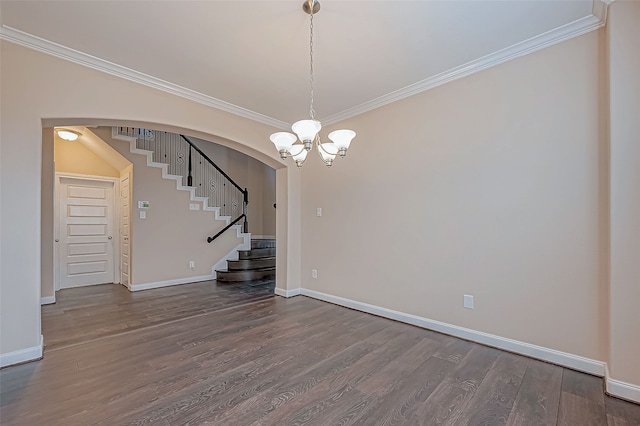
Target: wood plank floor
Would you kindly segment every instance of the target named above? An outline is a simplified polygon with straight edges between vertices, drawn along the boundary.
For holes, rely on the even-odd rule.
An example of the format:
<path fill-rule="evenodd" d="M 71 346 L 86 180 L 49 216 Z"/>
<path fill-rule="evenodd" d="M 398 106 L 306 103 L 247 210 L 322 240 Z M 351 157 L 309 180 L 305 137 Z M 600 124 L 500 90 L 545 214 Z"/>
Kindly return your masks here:
<path fill-rule="evenodd" d="M 46 345 L 44 360 L 0 370 L 0 424 L 5 425 L 422 425 L 640 425 L 640 406 L 604 395 L 602 379 L 524 357 L 300 296 L 289 299 L 273 296 L 273 282 L 233 286 L 205 282 L 130 294 L 121 286 L 109 285 L 59 291 L 57 305 L 43 307 L 43 327 Z"/>

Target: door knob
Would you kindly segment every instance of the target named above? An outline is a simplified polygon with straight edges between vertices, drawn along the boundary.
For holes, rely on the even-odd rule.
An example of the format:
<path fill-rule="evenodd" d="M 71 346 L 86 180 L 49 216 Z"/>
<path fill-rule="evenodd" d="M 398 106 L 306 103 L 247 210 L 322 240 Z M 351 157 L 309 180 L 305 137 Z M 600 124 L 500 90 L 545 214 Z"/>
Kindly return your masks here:
<path fill-rule="evenodd" d="M 59 242 L 59 239 L 55 239 L 55 242 Z"/>
<path fill-rule="evenodd" d="M 111 240 L 112 238 L 112 236 L 108 236 L 108 239 Z"/>

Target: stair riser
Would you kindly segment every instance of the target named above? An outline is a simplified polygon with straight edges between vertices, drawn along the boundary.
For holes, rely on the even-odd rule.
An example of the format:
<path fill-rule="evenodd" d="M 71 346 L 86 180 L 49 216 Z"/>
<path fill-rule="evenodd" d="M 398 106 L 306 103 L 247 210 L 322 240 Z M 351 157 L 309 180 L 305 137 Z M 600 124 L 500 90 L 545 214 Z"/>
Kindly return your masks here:
<path fill-rule="evenodd" d="M 266 278 L 275 277 L 275 269 L 271 270 L 260 270 L 238 271 L 217 271 L 217 276 L 216 280 L 220 282 L 230 282 L 245 281 L 261 279 Z"/>
<path fill-rule="evenodd" d="M 246 270 L 258 269 L 262 268 L 275 267 L 276 263 L 276 258 L 264 258 L 262 259 L 241 260 L 227 261 L 229 271 Z"/>
<path fill-rule="evenodd" d="M 252 240 L 251 243 L 251 248 L 253 249 L 274 248 L 276 247 L 276 241 L 272 239 L 259 239 L 257 240 Z"/>
<path fill-rule="evenodd" d="M 239 251 L 239 259 L 242 260 L 257 259 L 267 257 L 272 257 L 276 256 L 276 248 L 265 248 L 263 249 L 259 249 L 247 250 Z"/>

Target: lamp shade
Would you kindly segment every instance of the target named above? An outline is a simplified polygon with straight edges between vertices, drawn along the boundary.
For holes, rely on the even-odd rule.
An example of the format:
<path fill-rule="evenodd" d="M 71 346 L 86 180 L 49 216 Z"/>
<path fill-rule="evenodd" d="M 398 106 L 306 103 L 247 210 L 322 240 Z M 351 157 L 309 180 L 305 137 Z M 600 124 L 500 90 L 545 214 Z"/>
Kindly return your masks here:
<path fill-rule="evenodd" d="M 344 129 L 342 130 L 337 130 L 330 133 L 328 137 L 338 149 L 348 149 L 352 140 L 356 135 L 355 131 Z"/>
<path fill-rule="evenodd" d="M 285 151 L 290 152 L 294 143 L 296 142 L 296 137 L 294 134 L 287 132 L 278 132 L 271 135 L 270 139 L 274 144 L 279 152 L 284 150 Z"/>
<path fill-rule="evenodd" d="M 300 141 L 313 141 L 318 133 L 321 129 L 321 124 L 319 121 L 310 119 L 308 120 L 302 120 L 295 122 L 292 126 L 292 130 L 297 134 Z"/>

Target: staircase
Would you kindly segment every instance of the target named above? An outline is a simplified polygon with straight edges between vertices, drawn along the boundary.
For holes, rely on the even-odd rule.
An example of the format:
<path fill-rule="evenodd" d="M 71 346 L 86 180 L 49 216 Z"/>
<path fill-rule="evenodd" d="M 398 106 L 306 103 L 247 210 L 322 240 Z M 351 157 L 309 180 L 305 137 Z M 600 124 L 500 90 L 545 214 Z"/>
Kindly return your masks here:
<path fill-rule="evenodd" d="M 217 234 L 210 236 L 203 235 L 203 239 L 211 243 L 232 227 L 243 241 L 221 259 L 212 260 L 212 276 L 215 269 L 218 281 L 232 282 L 268 278 L 273 278 L 275 274 L 275 239 L 263 238 L 250 240 L 247 217 L 248 192 L 237 184 L 188 138 L 183 135 L 149 129 L 130 127 L 112 127 L 112 138 L 129 141 L 131 153 L 147 156 L 147 166 L 161 168 L 163 178 L 175 180 L 178 190 L 190 191 L 192 201 L 201 203 L 202 209 L 216 214 L 213 219 L 223 221 L 227 223 Z M 226 261 L 228 265 L 228 271 L 217 271 L 223 267 Z M 252 250 L 242 250 L 250 247 Z"/>
<path fill-rule="evenodd" d="M 251 240 L 251 250 L 238 250 L 239 260 L 227 260 L 227 270 L 216 270 L 216 280 L 219 282 L 234 282 L 256 280 L 275 278 L 276 252 L 276 240 L 273 238 L 256 238 Z"/>

